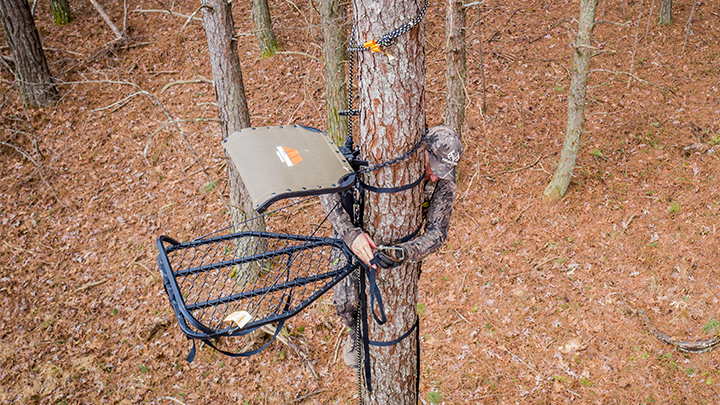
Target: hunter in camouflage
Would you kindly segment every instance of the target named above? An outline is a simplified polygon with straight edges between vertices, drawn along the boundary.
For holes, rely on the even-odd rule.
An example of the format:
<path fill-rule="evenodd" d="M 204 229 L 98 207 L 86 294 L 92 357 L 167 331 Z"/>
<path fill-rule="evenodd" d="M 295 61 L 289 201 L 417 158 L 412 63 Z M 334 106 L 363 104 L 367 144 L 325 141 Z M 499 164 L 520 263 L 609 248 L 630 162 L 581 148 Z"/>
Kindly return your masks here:
<path fill-rule="evenodd" d="M 460 138 L 452 129 L 442 126 L 430 128 L 426 140 L 426 163 L 424 189 L 425 224 L 423 233 L 413 239 L 393 246 L 398 250 L 380 252 L 371 238 L 359 228 L 354 226 L 348 214 L 340 205 L 340 194 L 321 195 L 321 203 L 336 234 L 343 239 L 357 257 L 368 265 L 390 268 L 397 266 L 405 260 L 416 262 L 437 251 L 446 242 L 454 200 L 457 191 L 456 176 L 456 169 L 462 154 L 463 147 Z M 347 277 L 334 287 L 334 302 L 337 314 L 342 317 L 348 327 L 354 329 L 359 303 L 359 295 L 357 281 L 354 277 Z M 346 364 L 353 367 L 358 359 L 354 353 L 354 333 L 350 333 L 344 347 L 344 356 Z M 345 263 L 334 263 L 335 267 Z"/>

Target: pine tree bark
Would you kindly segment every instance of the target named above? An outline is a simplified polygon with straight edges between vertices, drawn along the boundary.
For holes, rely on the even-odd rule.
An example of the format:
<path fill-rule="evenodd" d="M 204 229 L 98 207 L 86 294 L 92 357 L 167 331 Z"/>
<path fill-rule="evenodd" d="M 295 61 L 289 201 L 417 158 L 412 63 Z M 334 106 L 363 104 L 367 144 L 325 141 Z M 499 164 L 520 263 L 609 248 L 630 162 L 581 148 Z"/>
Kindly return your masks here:
<path fill-rule="evenodd" d="M 234 37 L 234 24 L 232 14 L 232 4 L 224 0 L 202 0 L 203 18 L 203 25 L 206 33 L 219 115 L 221 122 L 222 139 L 243 128 L 250 127 L 250 117 L 243 82 L 236 41 Z M 234 225 L 254 216 L 255 212 L 247 191 L 232 160 L 226 155 L 227 167 L 229 182 L 232 221 Z M 259 223 L 260 228 L 265 226 Z"/>
<path fill-rule="evenodd" d="M 68 24 L 71 20 L 70 8 L 69 5 L 68 0 L 51 0 L 51 14 L 53 21 L 55 25 L 60 26 Z"/>
<path fill-rule="evenodd" d="M 272 27 L 268 3 L 268 0 L 251 0 L 252 8 L 252 14 L 259 46 L 263 57 L 272 57 L 280 48 L 275 37 Z"/>
<path fill-rule="evenodd" d="M 338 112 L 347 109 L 348 95 L 345 67 L 347 60 L 347 0 L 320 0 L 321 25 L 323 34 L 323 53 L 325 77 L 325 91 L 327 115 L 327 132 L 338 145 L 342 145 L 347 132 L 347 117 L 340 116 Z"/>
<path fill-rule="evenodd" d="M 32 17 L 29 4 L 26 0 L 0 0 L 0 15 L 8 44 L 15 63 L 16 80 L 23 103 L 29 107 L 49 106 L 57 100 L 58 94 L 53 82 L 44 53 L 42 49 L 42 44 Z"/>
<path fill-rule="evenodd" d="M 668 25 L 673 22 L 672 17 L 672 0 L 661 0 L 660 5 L 658 19 L 658 23 L 661 25 Z"/>
<path fill-rule="evenodd" d="M 372 163 L 385 162 L 411 149 L 421 138 L 425 130 L 425 45 L 424 24 L 422 20 L 418 25 L 398 37 L 394 45 L 385 51 L 394 56 L 393 60 L 384 54 L 369 51 L 358 53 L 360 112 L 359 146 L 363 157 Z M 415 386 L 418 376 L 416 370 L 416 338 L 412 335 L 398 344 L 388 347 L 370 347 L 373 393 L 365 392 L 368 404 L 417 404 L 418 396 Z M 392 270 L 379 271 L 377 281 L 383 297 L 389 322 L 381 326 L 370 319 L 369 334 L 371 340 L 389 341 L 397 338 L 412 327 L 416 319 L 419 263 L 406 263 Z M 364 217 L 364 227 L 377 244 L 388 244 L 398 240 L 417 229 L 421 221 L 421 188 L 416 188 L 398 193 L 388 194 L 367 193 Z M 375 2 L 353 0 L 356 35 L 362 42 L 380 37 L 419 15 L 423 1 L 380 0 Z M 409 158 L 393 166 L 366 174 L 363 181 L 373 186 L 390 187 L 413 183 L 424 171 L 424 147 L 420 149 Z"/>
<path fill-rule="evenodd" d="M 552 200 L 557 200 L 564 197 L 572 177 L 580 145 L 581 138 L 584 128 L 586 94 L 590 60 L 592 56 L 592 37 L 595 21 L 595 16 L 598 0 L 581 0 L 579 24 L 575 47 L 573 73 L 572 73 L 568 103 L 568 115 L 565 139 L 559 163 L 551 182 L 544 191 L 544 196 Z"/>
<path fill-rule="evenodd" d="M 462 131 L 465 115 L 466 96 L 465 92 L 466 74 L 466 60 L 465 23 L 466 9 L 463 0 L 447 0 L 446 17 L 446 81 L 447 85 L 445 117 L 444 124 L 456 131 L 458 135 L 462 136 Z"/>

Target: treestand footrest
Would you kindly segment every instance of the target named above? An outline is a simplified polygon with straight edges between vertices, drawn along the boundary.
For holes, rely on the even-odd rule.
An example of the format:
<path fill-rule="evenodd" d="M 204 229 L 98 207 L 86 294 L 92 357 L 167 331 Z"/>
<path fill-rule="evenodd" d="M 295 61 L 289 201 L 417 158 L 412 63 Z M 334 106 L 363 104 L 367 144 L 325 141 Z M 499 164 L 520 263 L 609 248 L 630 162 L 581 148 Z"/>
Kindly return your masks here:
<path fill-rule="evenodd" d="M 158 237 L 157 244 L 159 251 L 158 262 L 163 278 L 163 282 L 181 329 L 188 337 L 203 340 L 223 336 L 240 336 L 263 325 L 284 320 L 295 315 L 313 302 L 356 268 L 359 264 L 341 239 L 282 234 L 254 231 L 246 231 L 227 235 L 181 243 L 166 236 Z"/>

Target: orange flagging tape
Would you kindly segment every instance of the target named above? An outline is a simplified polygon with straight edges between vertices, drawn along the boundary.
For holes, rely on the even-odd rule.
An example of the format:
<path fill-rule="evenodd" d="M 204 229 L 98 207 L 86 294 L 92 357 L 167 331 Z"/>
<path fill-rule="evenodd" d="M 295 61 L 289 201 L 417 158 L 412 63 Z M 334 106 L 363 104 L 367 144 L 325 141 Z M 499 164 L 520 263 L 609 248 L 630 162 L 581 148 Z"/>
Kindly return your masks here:
<path fill-rule="evenodd" d="M 379 44 L 377 44 L 375 40 L 371 40 L 366 42 L 365 41 L 364 46 L 365 48 L 369 48 L 372 52 L 376 52 L 383 53 L 388 56 L 390 60 L 394 59 L 394 57 L 388 53 L 381 50 Z"/>

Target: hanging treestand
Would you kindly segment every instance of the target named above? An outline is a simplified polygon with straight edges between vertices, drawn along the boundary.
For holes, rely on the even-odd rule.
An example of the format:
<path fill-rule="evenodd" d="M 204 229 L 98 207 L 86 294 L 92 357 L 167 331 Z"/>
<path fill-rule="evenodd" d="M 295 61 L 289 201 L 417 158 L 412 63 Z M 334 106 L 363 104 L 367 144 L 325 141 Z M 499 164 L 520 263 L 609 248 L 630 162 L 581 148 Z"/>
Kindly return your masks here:
<path fill-rule="evenodd" d="M 278 331 L 283 321 L 295 315 L 313 302 L 359 266 L 359 262 L 341 239 L 246 230 L 229 234 L 202 238 L 182 243 L 164 235 L 157 239 L 158 261 L 165 288 L 181 329 L 189 338 L 207 341 L 212 338 L 244 335 L 264 325 L 278 322 Z M 342 192 L 350 188 L 356 179 L 353 167 L 326 133 L 313 128 L 293 125 L 279 127 L 247 128 L 232 134 L 223 144 L 240 174 L 256 210 L 262 213 L 275 202 L 287 198 Z"/>

